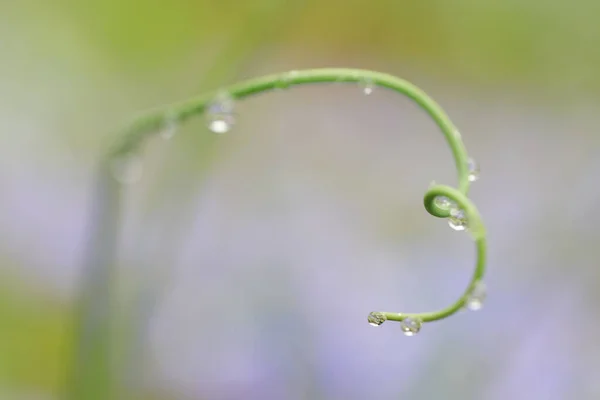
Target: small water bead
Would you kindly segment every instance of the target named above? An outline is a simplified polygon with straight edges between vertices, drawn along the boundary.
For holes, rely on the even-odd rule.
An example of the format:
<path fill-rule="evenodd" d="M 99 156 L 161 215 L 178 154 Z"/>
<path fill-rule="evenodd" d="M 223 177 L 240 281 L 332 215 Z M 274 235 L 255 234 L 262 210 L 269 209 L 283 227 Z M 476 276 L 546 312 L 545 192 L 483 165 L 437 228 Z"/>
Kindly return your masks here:
<path fill-rule="evenodd" d="M 122 184 L 133 184 L 137 182 L 142 178 L 143 172 L 143 163 L 141 158 L 136 154 L 125 154 L 113 159 L 111 163 L 111 171 L 115 179 Z"/>
<path fill-rule="evenodd" d="M 456 204 L 446 196 L 436 196 L 434 200 L 434 204 L 439 208 L 441 209 L 448 210 L 456 206 Z"/>
<path fill-rule="evenodd" d="M 207 126 L 213 133 L 222 134 L 228 132 L 235 123 L 235 118 L 234 114 L 235 102 L 227 92 L 220 92 L 217 96 L 207 107 L 206 110 Z"/>
<path fill-rule="evenodd" d="M 422 322 L 420 319 L 414 318 L 406 318 L 401 321 L 401 329 L 403 333 L 407 336 L 413 336 L 420 332 L 422 326 Z"/>
<path fill-rule="evenodd" d="M 387 319 L 383 313 L 379 312 L 371 312 L 368 317 L 368 323 L 372 326 L 379 326 L 383 324 Z"/>
<path fill-rule="evenodd" d="M 368 95 L 372 94 L 375 88 L 375 85 L 371 79 L 367 78 L 360 80 L 360 85 L 364 94 Z"/>
<path fill-rule="evenodd" d="M 160 131 L 160 135 L 162 139 L 168 140 L 172 138 L 176 133 L 178 128 L 178 124 L 176 119 L 174 115 L 167 115 L 165 118 L 162 129 Z"/>
<path fill-rule="evenodd" d="M 456 208 L 452 208 L 450 212 L 450 217 L 448 217 L 448 223 L 451 228 L 457 231 L 462 231 L 466 230 L 468 226 L 468 222 L 465 211 L 461 209 Z"/>
<path fill-rule="evenodd" d="M 478 164 L 474 159 L 470 158 L 469 157 L 468 164 L 468 170 L 469 172 L 468 179 L 470 182 L 474 182 L 478 180 L 480 175 L 480 168 Z"/>
<path fill-rule="evenodd" d="M 487 290 L 486 286 L 482 281 L 478 281 L 473 288 L 469 294 L 468 298 L 465 304 L 465 307 L 470 310 L 475 311 L 479 310 L 483 307 L 487 294 Z"/>

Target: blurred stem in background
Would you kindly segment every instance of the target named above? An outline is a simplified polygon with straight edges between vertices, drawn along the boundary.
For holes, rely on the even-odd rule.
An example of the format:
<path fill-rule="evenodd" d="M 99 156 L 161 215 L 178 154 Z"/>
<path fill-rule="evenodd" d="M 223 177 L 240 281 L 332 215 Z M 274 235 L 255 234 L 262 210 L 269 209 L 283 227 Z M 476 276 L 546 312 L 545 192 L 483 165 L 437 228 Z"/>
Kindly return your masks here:
<path fill-rule="evenodd" d="M 120 192 L 119 185 L 113 178 L 108 164 L 103 162 L 98 170 L 90 228 L 89 247 L 82 274 L 80 299 L 77 304 L 78 309 L 75 321 L 75 339 L 73 343 L 73 363 L 68 377 L 66 398 L 74 400 L 105 400 L 111 398 L 114 387 L 111 361 L 111 341 L 113 316 L 112 311 L 114 303 L 114 281 L 119 217 L 118 213 Z"/>
<path fill-rule="evenodd" d="M 141 374 L 139 349 L 147 327 L 148 319 L 164 285 L 164 281 L 143 282 L 143 275 L 136 276 L 140 283 L 133 304 L 121 309 L 115 309 L 118 301 L 115 295 L 116 258 L 119 227 L 119 189 L 111 174 L 110 165 L 103 163 L 99 169 L 89 248 L 83 271 L 79 309 L 76 320 L 73 361 L 68 378 L 67 398 L 71 400 L 102 400 L 119 398 L 130 399 L 140 392 Z M 261 42 L 284 27 L 284 19 L 280 18 L 281 14 L 290 12 L 292 8 L 286 0 L 273 0 L 260 3 L 248 17 L 224 52 L 214 61 L 211 68 L 201 81 L 201 88 L 214 84 L 221 84 L 236 76 L 245 61 Z M 188 207 L 179 203 L 178 213 L 169 215 L 169 221 L 160 221 L 164 231 L 169 232 L 170 241 L 167 246 L 176 254 L 178 245 L 189 228 Z M 198 157 L 200 149 L 205 149 L 206 135 L 197 135 L 194 139 L 195 143 L 192 160 L 202 159 L 201 169 L 205 169 L 212 159 L 206 150 Z M 195 199 L 193 193 L 197 187 L 188 183 L 178 194 L 189 205 Z M 192 167 L 189 162 L 178 163 L 176 168 L 182 172 Z M 126 376 L 128 381 L 126 385 L 116 379 L 120 376 Z M 186 176 L 182 173 L 175 173 L 171 170 L 166 176 Z M 293 2 L 294 9 L 303 2 Z"/>

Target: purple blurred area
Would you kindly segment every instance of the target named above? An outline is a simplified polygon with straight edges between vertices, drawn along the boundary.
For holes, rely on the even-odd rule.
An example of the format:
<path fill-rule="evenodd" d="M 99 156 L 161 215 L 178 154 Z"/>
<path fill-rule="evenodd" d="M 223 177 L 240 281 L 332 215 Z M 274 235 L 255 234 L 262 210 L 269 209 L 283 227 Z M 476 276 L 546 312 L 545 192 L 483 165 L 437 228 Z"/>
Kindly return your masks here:
<path fill-rule="evenodd" d="M 365 319 L 370 311 L 423 312 L 445 307 L 462 294 L 473 270 L 475 251 L 468 235 L 450 230 L 445 221 L 431 217 L 422 207 L 422 197 L 431 181 L 456 185 L 456 173 L 449 149 L 434 123 L 409 100 L 379 87 L 367 96 L 354 84 L 317 85 L 275 92 L 236 104 L 236 123 L 231 132 L 218 136 L 207 130 L 201 117 L 181 127 L 169 141 L 156 136 L 144 149 L 142 181 L 125 187 L 119 253 L 119 302 L 130 311 L 135 340 L 127 348 L 127 377 L 143 399 L 325 399 L 330 400 L 399 399 L 600 399 L 600 274 L 598 270 L 600 145 L 597 86 L 598 59 L 591 52 L 600 41 L 600 29 L 585 15 L 596 11 L 596 3 L 583 1 L 579 12 L 555 2 L 527 1 L 485 6 L 458 0 L 454 8 L 439 1 L 418 5 L 257 0 L 231 11 L 213 2 L 175 0 L 155 8 L 138 0 L 74 3 L 62 0 L 53 5 L 30 1 L 0 5 L 0 46 L 5 59 L 0 66 L 0 117 L 3 122 L 0 162 L 0 276 L 0 400 L 57 399 L 65 379 L 70 327 L 87 242 L 96 163 L 118 135 L 118 128 L 146 108 L 184 99 L 240 79 L 287 70 L 331 66 L 381 70 L 410 80 L 431 95 L 457 124 L 471 156 L 481 164 L 481 179 L 473 184 L 470 194 L 489 229 L 488 297 L 484 308 L 425 325 L 416 337 L 404 337 L 395 322 L 372 328 Z M 429 25 L 444 27 L 427 36 Z M 552 24 L 560 15 L 565 26 Z"/>

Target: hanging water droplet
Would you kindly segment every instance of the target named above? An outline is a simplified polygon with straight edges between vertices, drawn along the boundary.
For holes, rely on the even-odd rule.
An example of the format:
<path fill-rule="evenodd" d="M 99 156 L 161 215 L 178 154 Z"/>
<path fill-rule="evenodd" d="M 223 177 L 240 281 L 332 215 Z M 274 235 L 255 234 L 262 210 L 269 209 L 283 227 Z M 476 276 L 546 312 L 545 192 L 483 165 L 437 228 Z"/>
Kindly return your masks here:
<path fill-rule="evenodd" d="M 413 336 L 417 334 L 420 330 L 422 326 L 422 322 L 420 319 L 414 318 L 406 318 L 401 321 L 401 329 L 403 333 L 407 336 Z"/>
<path fill-rule="evenodd" d="M 365 78 L 361 80 L 360 85 L 364 94 L 368 95 L 372 94 L 375 88 L 375 84 L 373 82 L 370 78 Z"/>
<path fill-rule="evenodd" d="M 475 311 L 479 310 L 483 307 L 487 294 L 487 290 L 486 286 L 482 281 L 478 281 L 470 292 L 468 297 L 465 303 L 466 308 L 470 310 Z"/>
<path fill-rule="evenodd" d="M 165 117 L 162 128 L 160 131 L 160 135 L 163 139 L 168 140 L 172 138 L 175 134 L 177 132 L 178 126 L 176 118 L 174 115 L 169 114 Z"/>
<path fill-rule="evenodd" d="M 222 134 L 227 132 L 231 129 L 235 122 L 234 110 L 235 102 L 227 92 L 220 92 L 217 96 L 207 107 L 206 110 L 207 125 L 210 130 L 215 133 Z"/>
<path fill-rule="evenodd" d="M 468 179 L 470 182 L 474 182 L 478 180 L 480 175 L 480 169 L 478 164 L 474 159 L 470 158 L 468 160 L 468 170 L 469 172 Z"/>
<path fill-rule="evenodd" d="M 448 210 L 451 208 L 456 207 L 456 204 L 446 196 L 436 196 L 434 200 L 434 204 L 439 208 L 441 209 Z"/>
<path fill-rule="evenodd" d="M 286 89 L 290 87 L 293 83 L 294 79 L 298 77 L 299 73 L 299 71 L 293 70 L 283 74 L 279 80 L 277 85 L 278 89 Z"/>
<path fill-rule="evenodd" d="M 372 326 L 379 326 L 383 324 L 387 319 L 385 315 L 383 313 L 379 312 L 371 312 L 368 317 L 368 323 Z"/>
<path fill-rule="evenodd" d="M 115 179 L 122 184 L 132 184 L 138 182 L 141 178 L 143 174 L 143 164 L 142 159 L 137 155 L 132 153 L 130 154 L 126 154 L 119 156 L 111 161 L 111 171 Z"/>
<path fill-rule="evenodd" d="M 466 230 L 468 226 L 468 222 L 465 211 L 461 209 L 457 208 L 452 208 L 450 212 L 450 216 L 448 218 L 448 223 L 451 228 L 457 231 L 462 231 Z"/>

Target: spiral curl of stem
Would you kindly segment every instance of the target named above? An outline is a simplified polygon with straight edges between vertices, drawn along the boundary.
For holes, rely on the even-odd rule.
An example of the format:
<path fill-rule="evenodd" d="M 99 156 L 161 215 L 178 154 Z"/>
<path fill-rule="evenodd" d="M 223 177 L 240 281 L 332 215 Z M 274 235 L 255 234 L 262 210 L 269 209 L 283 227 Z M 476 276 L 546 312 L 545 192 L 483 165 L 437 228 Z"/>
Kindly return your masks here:
<path fill-rule="evenodd" d="M 486 260 L 486 232 L 480 215 L 476 207 L 467 196 L 470 186 L 469 173 L 469 158 L 460 134 L 441 107 L 423 91 L 416 86 L 407 81 L 388 74 L 366 70 L 338 68 L 319 69 L 301 70 L 269 75 L 244 81 L 192 99 L 153 111 L 135 120 L 125 131 L 119 142 L 109 152 L 108 159 L 133 152 L 137 152 L 146 138 L 159 132 L 163 128 L 172 124 L 180 124 L 191 118 L 202 114 L 210 103 L 220 94 L 226 92 L 233 100 L 238 100 L 268 91 L 300 85 L 326 83 L 365 83 L 397 92 L 410 98 L 426 112 L 435 122 L 443 134 L 452 152 L 458 176 L 458 188 L 437 184 L 430 187 L 424 195 L 424 206 L 428 213 L 439 218 L 448 218 L 451 210 L 437 206 L 435 200 L 439 196 L 444 196 L 452 201 L 465 212 L 468 223 L 468 229 L 476 245 L 476 263 L 474 272 L 464 293 L 451 305 L 438 311 L 418 313 L 377 312 L 387 320 L 401 321 L 407 318 L 428 322 L 444 319 L 456 313 L 464 307 L 472 291 L 484 275 Z"/>

